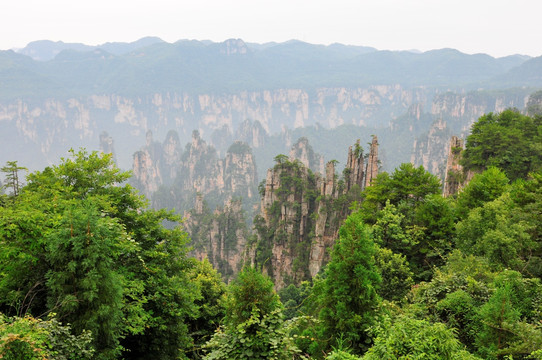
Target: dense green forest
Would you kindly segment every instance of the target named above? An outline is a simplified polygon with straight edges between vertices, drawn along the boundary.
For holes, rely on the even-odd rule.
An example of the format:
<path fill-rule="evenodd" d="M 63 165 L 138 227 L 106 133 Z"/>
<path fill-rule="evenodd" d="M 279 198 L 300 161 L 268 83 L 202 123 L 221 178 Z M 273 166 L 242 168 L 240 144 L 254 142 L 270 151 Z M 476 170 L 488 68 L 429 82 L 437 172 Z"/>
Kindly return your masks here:
<path fill-rule="evenodd" d="M 328 263 L 314 279 L 276 290 L 272 280 L 248 263 L 228 286 L 208 262 L 188 258 L 188 238 L 178 225 L 182 220 L 169 211 L 149 209 L 146 200 L 125 182 L 130 175 L 117 169 L 109 155 L 80 151 L 52 166 L 23 177 L 24 168 L 11 161 L 2 168 L 4 193 L 0 198 L 0 357 L 4 359 L 236 359 L 542 359 L 542 116 L 526 116 L 513 109 L 481 117 L 473 126 L 462 155 L 464 171 L 475 175 L 455 197 L 442 198 L 440 180 L 420 167 L 405 163 L 390 173 L 381 173 L 360 195 L 361 200 L 351 203 L 351 212 L 340 229 Z"/>

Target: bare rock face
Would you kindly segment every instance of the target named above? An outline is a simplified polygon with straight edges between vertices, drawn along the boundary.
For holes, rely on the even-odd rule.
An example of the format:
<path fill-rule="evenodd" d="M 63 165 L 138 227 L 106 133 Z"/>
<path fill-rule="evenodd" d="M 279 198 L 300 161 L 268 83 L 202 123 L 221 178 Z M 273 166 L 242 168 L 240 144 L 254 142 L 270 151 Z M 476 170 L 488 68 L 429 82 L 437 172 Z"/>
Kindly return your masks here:
<path fill-rule="evenodd" d="M 184 143 L 189 141 L 191 129 L 201 129 L 206 135 L 226 126 L 230 129 L 237 129 L 247 118 L 260 125 L 261 131 L 255 127 L 250 140 L 240 137 L 233 138 L 247 143 L 253 148 L 259 147 L 265 139 L 261 130 L 273 133 L 279 132 L 283 126 L 290 128 L 319 124 L 331 128 L 344 124 L 382 126 L 382 119 L 395 119 L 408 111 L 415 116 L 419 115 L 420 106 L 410 107 L 414 104 L 431 104 L 431 115 L 458 126 L 452 130 L 457 133 L 466 132 L 474 121 L 484 113 L 501 111 L 509 107 L 524 108 L 529 96 L 528 89 L 484 96 L 477 92 L 456 94 L 423 88 L 405 89 L 398 85 L 380 85 L 357 88 L 320 88 L 313 91 L 285 88 L 254 91 L 240 91 L 233 93 L 212 93 L 158 92 L 140 96 L 126 96 L 118 94 L 94 94 L 80 97 L 60 98 L 39 97 L 35 99 L 17 99 L 0 101 L 0 121 L 5 129 L 12 129 L 14 141 L 34 147 L 40 154 L 32 156 L 45 165 L 63 156 L 69 147 L 94 149 L 100 132 L 106 129 L 115 140 L 117 158 L 121 167 L 129 167 L 132 161 L 131 154 L 138 150 L 138 143 L 149 129 L 159 135 L 163 129 L 175 129 Z M 232 56 L 244 56 L 246 46 L 235 39 L 221 44 L 223 53 Z M 12 159 L 8 151 L 0 152 L 0 164 Z M 29 163 L 36 159 L 20 159 L 20 163 Z"/>
<path fill-rule="evenodd" d="M 324 159 L 322 155 L 315 153 L 307 138 L 306 137 L 302 137 L 292 146 L 289 155 L 290 159 L 294 160 L 295 159 L 299 160 L 304 166 L 310 169 L 314 172 L 317 172 L 321 174 L 324 172 Z"/>
<path fill-rule="evenodd" d="M 485 95 L 479 92 L 457 93 L 446 92 L 435 96 L 433 100 L 430 112 L 436 117 L 444 119 L 448 122 L 457 124 L 461 127 L 452 130 L 462 133 L 468 132 L 472 124 L 481 116 L 486 113 L 493 112 L 501 112 L 509 107 L 524 108 L 528 100 L 529 96 L 528 92 L 519 91 L 510 93 L 504 92 Z"/>
<path fill-rule="evenodd" d="M 366 167 L 366 174 L 364 187 L 370 186 L 372 181 L 377 177 L 379 171 L 378 148 L 378 140 L 376 135 L 373 135 Z"/>
<path fill-rule="evenodd" d="M 335 212 L 330 212 L 328 208 L 331 203 L 338 198 L 339 192 L 334 162 L 327 162 L 326 167 L 325 178 L 319 179 L 319 185 L 320 195 L 316 211 L 317 215 L 314 226 L 314 239 L 311 245 L 308 271 L 313 278 L 320 270 L 323 265 L 328 259 L 328 249 L 332 247 L 337 235 L 340 215 Z"/>
<path fill-rule="evenodd" d="M 359 138 L 354 146 L 355 147 L 350 146 L 348 151 L 348 155 L 345 176 L 345 180 L 346 188 L 349 189 L 353 187 L 354 185 L 358 185 L 361 189 L 363 185 L 364 175 L 364 165 L 363 150 L 360 144 Z"/>
<path fill-rule="evenodd" d="M 176 175 L 175 164 L 179 161 L 180 145 L 175 132 L 170 131 L 163 144 L 154 141 L 152 131 L 146 132 L 146 145 L 134 154 L 132 168 L 134 185 L 141 193 L 150 198 L 154 192 L 158 190 L 159 186 L 165 184 L 171 184 Z"/>
<path fill-rule="evenodd" d="M 222 190 L 224 187 L 223 164 L 218 158 L 216 151 L 213 147 L 207 145 L 205 141 L 201 138 L 198 131 L 194 131 L 192 137 L 191 143 L 187 145 L 186 149 L 181 158 L 179 165 L 180 168 L 178 182 L 180 183 L 183 190 L 193 189 L 198 192 L 205 194 L 215 190 Z"/>
<path fill-rule="evenodd" d="M 240 270 L 242 266 L 248 259 L 245 250 L 248 237 L 248 232 L 240 200 L 229 201 L 222 207 L 217 208 L 214 212 L 211 212 L 204 202 L 202 196 L 198 196 L 197 207 L 184 215 L 184 225 L 192 240 L 190 245 L 194 248 L 189 255 L 201 260 L 207 258 L 213 266 L 216 269 L 221 273 L 224 280 L 229 281 Z"/>
<path fill-rule="evenodd" d="M 269 136 L 268 134 L 259 121 L 255 121 L 245 120 L 240 125 L 235 135 L 235 139 L 246 143 L 253 148 L 258 148 L 264 146 Z"/>
<path fill-rule="evenodd" d="M 427 133 L 419 138 L 414 142 L 413 151 L 411 157 L 411 162 L 416 166 L 422 165 L 428 171 L 436 175 L 441 179 L 443 179 L 445 175 L 445 168 L 446 164 L 442 161 L 447 157 L 448 142 L 450 137 L 450 131 L 447 127 L 446 123 L 442 120 L 435 121 Z"/>
<path fill-rule="evenodd" d="M 258 240 L 250 252 L 254 254 L 253 262 L 264 266 L 264 270 L 274 279 L 277 288 L 307 280 L 315 276 L 329 259 L 329 250 L 334 244 L 340 226 L 349 213 L 348 208 L 352 201 L 359 201 L 361 190 L 365 180 L 364 170 L 367 166 L 358 140 L 354 147 L 350 147 L 346 167 L 343 172 L 344 178 L 340 179 L 335 172 L 335 161 L 327 162 L 324 175 L 315 174 L 299 160 L 280 156 L 276 158 L 277 163 L 273 168 L 268 170 L 266 180 L 261 195 L 261 215 L 255 217 L 254 222 Z M 377 164 L 377 140 L 374 138 L 373 161 Z"/>
<path fill-rule="evenodd" d="M 133 171 L 135 186 L 144 194 L 152 199 L 153 207 L 173 207 L 179 210 L 186 210 L 194 206 L 194 193 L 199 193 L 205 196 L 214 196 L 214 206 L 233 196 L 249 199 L 254 198 L 257 190 L 257 173 L 255 161 L 251 148 L 246 144 L 239 142 L 234 143 L 228 150 L 224 159 L 219 158 L 214 148 L 206 144 L 197 131 L 193 131 L 192 140 L 182 152 L 178 135 L 175 131 L 170 131 L 162 144 L 153 141 L 152 133 L 148 132 L 146 145 L 134 155 Z M 156 195 L 158 189 L 162 191 Z"/>
<path fill-rule="evenodd" d="M 181 156 L 181 146 L 178 134 L 174 131 L 169 131 L 162 145 L 162 153 L 163 157 L 162 161 L 164 176 L 165 183 L 169 184 L 176 178 L 178 169 L 177 165 Z"/>
<path fill-rule="evenodd" d="M 161 184 L 161 175 L 159 169 L 155 165 L 155 164 L 148 150 L 142 150 L 135 153 L 133 157 L 133 166 L 132 170 L 134 175 L 134 179 L 136 179 L 136 187 L 138 188 L 147 196 L 157 190 L 160 182 Z"/>
<path fill-rule="evenodd" d="M 240 196 L 246 199 L 251 199 L 256 196 L 257 186 L 257 172 L 255 160 L 251 148 L 245 143 L 238 141 L 231 145 L 226 154 L 224 161 L 224 182 L 225 190 L 230 192 L 236 196 Z"/>
<path fill-rule="evenodd" d="M 107 132 L 104 131 L 100 133 L 100 151 L 107 154 L 112 154 L 114 162 L 115 160 L 114 140 L 113 139 Z"/>
<path fill-rule="evenodd" d="M 221 46 L 220 51 L 221 54 L 230 55 L 239 54 L 243 55 L 248 53 L 249 51 L 247 46 L 243 40 L 239 39 L 229 39 L 219 45 Z"/>

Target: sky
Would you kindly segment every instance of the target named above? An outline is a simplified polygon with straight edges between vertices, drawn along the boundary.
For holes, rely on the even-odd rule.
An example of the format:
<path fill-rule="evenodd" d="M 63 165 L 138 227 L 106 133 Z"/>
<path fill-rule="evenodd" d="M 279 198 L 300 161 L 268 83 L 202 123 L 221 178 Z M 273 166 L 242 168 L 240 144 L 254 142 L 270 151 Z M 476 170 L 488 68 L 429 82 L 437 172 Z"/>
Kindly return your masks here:
<path fill-rule="evenodd" d="M 131 42 L 147 36 L 157 36 L 170 43 L 182 39 L 209 40 L 220 42 L 230 38 L 240 38 L 247 42 L 280 42 L 295 39 L 315 44 L 341 43 L 351 45 L 371 46 L 381 50 L 417 50 L 424 51 L 443 48 L 454 48 L 468 54 L 483 53 L 498 57 L 516 54 L 542 56 L 541 0 L 288 0 L 111 0 L 4 0 L 0 14 L 0 50 L 22 48 L 32 41 L 43 39 L 97 45 L 107 42 Z"/>

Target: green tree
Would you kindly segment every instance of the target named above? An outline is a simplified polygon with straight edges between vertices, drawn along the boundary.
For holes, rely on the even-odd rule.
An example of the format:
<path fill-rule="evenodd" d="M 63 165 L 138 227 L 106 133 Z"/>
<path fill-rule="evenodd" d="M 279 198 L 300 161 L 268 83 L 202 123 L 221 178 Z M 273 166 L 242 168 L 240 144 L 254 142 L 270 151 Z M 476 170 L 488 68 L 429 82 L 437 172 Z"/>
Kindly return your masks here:
<path fill-rule="evenodd" d="M 488 168 L 480 174 L 476 174 L 464 189 L 457 195 L 457 213 L 460 218 L 466 217 L 469 211 L 481 206 L 486 203 L 495 200 L 508 190 L 508 185 L 509 181 L 505 173 L 501 170 L 493 166 Z"/>
<path fill-rule="evenodd" d="M 361 221 L 359 214 L 354 213 L 347 218 L 339 232 L 339 238 L 335 244 L 331 253 L 331 259 L 326 268 L 323 277 L 315 282 L 313 293 L 318 317 L 321 322 L 319 330 L 320 339 L 327 339 L 330 347 L 339 336 L 356 352 L 360 352 L 365 348 L 367 339 L 366 331 L 373 323 L 375 312 L 380 302 L 378 294 L 378 289 L 382 280 L 375 265 L 374 256 L 377 249 L 371 235 L 370 228 Z"/>
<path fill-rule="evenodd" d="M 425 202 L 419 204 L 414 217 L 409 220 L 398 208 L 387 201 L 385 207 L 379 212 L 377 221 L 372 227 L 375 241 L 382 247 L 389 249 L 394 253 L 405 256 L 408 266 L 413 269 L 415 279 L 428 280 L 431 275 L 432 267 L 440 263 L 452 246 L 453 217 L 445 200 L 439 195 L 430 195 Z"/>
<path fill-rule="evenodd" d="M 416 225 L 423 229 L 424 235 L 424 247 L 419 251 L 426 254 L 425 259 L 430 266 L 437 265 L 442 265 L 443 260 L 453 247 L 453 239 L 455 235 L 456 213 L 453 202 L 439 194 L 433 194 L 426 197 L 424 202 L 417 207 L 414 221 Z"/>
<path fill-rule="evenodd" d="M 189 357 L 193 359 L 202 358 L 203 354 L 202 350 L 203 346 L 212 336 L 226 314 L 225 309 L 226 286 L 222 280 L 219 273 L 215 270 L 206 258 L 202 261 L 197 261 L 189 273 L 190 281 L 196 285 L 198 290 L 198 296 L 195 301 L 198 311 L 188 321 L 188 326 L 190 335 L 194 343 L 192 352 Z"/>
<path fill-rule="evenodd" d="M 542 347 L 542 331 L 537 324 L 541 319 L 540 308 L 540 300 L 539 296 L 542 289 L 539 279 L 523 279 L 520 273 L 513 271 L 504 271 L 496 277 L 494 284 L 495 291 L 489 300 L 478 309 L 479 327 L 476 332 L 476 342 L 478 346 L 478 352 L 487 359 L 500 359 L 507 355 L 525 357 Z"/>
<path fill-rule="evenodd" d="M 8 161 L 4 167 L 0 168 L 0 172 L 6 173 L 5 180 L 5 185 L 2 186 L 2 189 L 11 189 L 12 196 L 17 196 L 19 193 L 21 186 L 22 188 L 22 183 L 19 176 L 19 172 L 22 170 L 27 170 L 27 168 L 18 166 L 17 161 Z"/>
<path fill-rule="evenodd" d="M 387 200 L 393 205 L 398 207 L 402 213 L 410 219 L 414 216 L 414 212 L 417 206 L 422 203 L 427 196 L 440 193 L 441 184 L 437 177 L 424 170 L 422 166 L 416 168 L 410 163 L 402 163 L 400 167 L 395 169 L 391 176 L 386 173 L 379 174 L 370 187 L 368 187 L 363 191 L 362 196 L 363 200 L 360 205 L 360 211 L 365 222 L 374 223 L 378 216 L 378 212 L 384 208 Z"/>
<path fill-rule="evenodd" d="M 57 313 L 60 319 L 71 323 L 76 334 L 82 333 L 85 329 L 93 333 L 95 348 L 99 350 L 98 358 L 115 358 L 120 352 L 119 341 L 122 331 L 122 312 L 123 286 L 121 276 L 115 268 L 115 264 L 122 252 L 133 252 L 132 246 L 118 221 L 97 210 L 91 199 L 87 198 L 63 214 L 58 227 L 50 232 L 46 238 L 47 247 L 46 256 L 49 265 L 49 269 L 46 275 L 48 292 L 48 308 Z"/>
<path fill-rule="evenodd" d="M 279 165 L 281 165 L 290 160 L 288 156 L 283 154 L 280 154 L 274 157 L 274 161 Z"/>
<path fill-rule="evenodd" d="M 425 170 L 423 166 L 415 167 L 410 163 L 402 163 L 400 167 L 394 170 L 391 177 L 391 190 L 390 201 L 396 204 L 402 201 L 414 204 L 418 203 L 424 200 L 426 196 L 440 193 L 441 184 L 438 178 Z"/>
<path fill-rule="evenodd" d="M 491 284 L 496 274 L 491 268 L 486 259 L 470 255 L 466 255 L 455 249 L 448 257 L 446 262 L 442 267 L 434 269 L 434 274 L 430 282 L 423 282 L 414 287 L 409 295 L 415 314 L 425 318 L 432 322 L 444 322 L 448 327 L 457 329 L 457 336 L 470 351 L 474 352 L 476 348 L 474 342 L 474 330 L 477 325 L 475 310 L 488 300 L 493 290 Z"/>
<path fill-rule="evenodd" d="M 114 358 L 121 346 L 128 350 L 122 355 L 128 359 L 147 358 L 149 354 L 162 359 L 174 359 L 193 347 L 186 320 L 198 312 L 194 301 L 198 296 L 198 287 L 190 281 L 188 274 L 194 262 L 186 257 L 187 234 L 178 226 L 167 230 L 163 223 L 178 224 L 180 218 L 165 210 L 149 210 L 143 198 L 124 182 L 130 173 L 122 172 L 112 163 L 111 155 L 72 151 L 71 157 L 63 160 L 59 164 L 28 175 L 28 185 L 21 189 L 17 201 L 0 208 L 0 287 L 0 305 L 3 311 L 12 315 L 29 313 L 38 316 L 57 310 L 63 317 L 73 319 L 73 330 L 76 335 L 84 329 L 92 329 L 96 348 L 96 358 Z"/>
<path fill-rule="evenodd" d="M 532 242 L 532 246 L 529 252 L 524 254 L 526 268 L 521 272 L 532 277 L 537 277 L 542 279 L 542 222 L 539 220 L 542 213 L 542 171 L 531 173 L 527 181 L 515 181 L 510 192 L 510 197 L 514 204 L 511 214 L 511 222 L 517 224 L 524 224 Z"/>
<path fill-rule="evenodd" d="M 489 113 L 479 118 L 472 126 L 471 133 L 466 140 L 466 146 L 462 162 L 466 170 L 481 171 L 492 165 L 502 169 L 510 180 L 527 177 L 528 173 L 537 169 L 542 165 L 542 148 L 540 144 L 542 139 L 540 129 L 542 122 L 542 117 L 537 116 L 533 118 L 522 114 L 514 109 L 509 109 L 499 113 Z"/>
<path fill-rule="evenodd" d="M 285 308 L 284 313 L 285 318 L 288 320 L 298 316 L 301 316 L 304 312 L 303 306 L 308 296 L 310 296 L 312 289 L 312 283 L 307 281 L 303 281 L 299 286 L 292 284 L 286 287 L 279 290 L 278 293 L 280 297 L 281 302 L 283 303 Z"/>
<path fill-rule="evenodd" d="M 9 318 L 0 313 L 0 358 L 5 359 L 18 360 L 22 359 L 33 360 L 39 360 L 47 358 L 58 360 L 80 360 L 91 359 L 94 351 L 91 346 L 92 338 L 91 334 L 88 330 L 77 336 L 72 335 L 70 330 L 70 325 L 64 326 L 55 318 L 44 321 L 29 316 Z"/>
<path fill-rule="evenodd" d="M 471 211 L 466 218 L 457 224 L 457 236 L 456 243 L 458 248 L 465 253 L 486 257 L 495 269 L 511 268 L 519 270 L 523 269 L 532 252 L 536 248 L 537 244 L 531 240 L 529 233 L 530 225 L 522 221 L 515 221 L 513 217 L 514 205 L 508 192 L 497 199 Z"/>
<path fill-rule="evenodd" d="M 445 360 L 475 360 L 479 358 L 466 351 L 460 342 L 454 335 L 453 330 L 449 329 L 442 323 L 431 323 L 425 320 L 420 320 L 402 316 L 390 322 L 389 320 L 380 326 L 377 330 L 377 335 L 373 345 L 362 358 L 364 360 L 375 360 L 388 359 L 393 360 L 422 359 Z"/>
<path fill-rule="evenodd" d="M 209 360 L 220 359 L 228 360 L 233 359 L 292 359 L 299 352 L 289 335 L 289 327 L 282 319 L 282 307 L 278 295 L 274 292 L 272 281 L 253 268 L 247 266 L 239 275 L 230 287 L 224 322 L 224 326 L 219 329 L 207 345 L 210 351 L 205 358 Z"/>
<path fill-rule="evenodd" d="M 384 248 L 379 248 L 375 254 L 375 266 L 379 271 L 382 281 L 378 294 L 385 300 L 401 302 L 414 284 L 413 278 L 413 274 L 406 259 L 403 255 L 395 253 L 388 249 Z"/>

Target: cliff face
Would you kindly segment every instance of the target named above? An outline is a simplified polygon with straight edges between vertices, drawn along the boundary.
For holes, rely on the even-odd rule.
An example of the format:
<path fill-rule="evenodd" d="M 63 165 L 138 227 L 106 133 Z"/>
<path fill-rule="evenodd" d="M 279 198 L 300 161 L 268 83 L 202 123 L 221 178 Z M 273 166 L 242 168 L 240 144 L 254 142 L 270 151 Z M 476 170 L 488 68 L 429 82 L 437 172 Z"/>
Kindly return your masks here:
<path fill-rule="evenodd" d="M 268 139 L 268 135 L 267 133 L 259 121 L 254 121 L 246 120 L 241 123 L 235 135 L 235 139 L 246 143 L 253 148 L 258 148 L 263 147 L 266 143 Z"/>
<path fill-rule="evenodd" d="M 317 172 L 321 174 L 324 172 L 324 158 L 319 154 L 315 153 L 307 138 L 302 137 L 291 147 L 289 155 L 290 159 L 293 160 L 297 159 L 306 167 L 310 169 L 314 172 Z"/>
<path fill-rule="evenodd" d="M 224 161 L 224 191 L 230 192 L 235 196 L 240 196 L 246 199 L 252 199 L 256 197 L 256 190 L 258 177 L 255 160 L 250 148 L 247 144 L 237 141 L 231 145 L 226 154 Z"/>
<path fill-rule="evenodd" d="M 340 179 L 335 172 L 335 161 L 326 163 L 325 175 L 315 174 L 299 160 L 289 160 L 285 157 L 277 157 L 277 163 L 273 168 L 268 170 L 265 185 L 261 190 L 261 215 L 257 216 L 254 221 L 258 241 L 253 245 L 254 261 L 264 266 L 269 275 L 273 277 L 277 287 L 280 288 L 291 283 L 297 283 L 315 276 L 328 260 L 328 250 L 336 239 L 339 227 L 348 214 L 348 207 L 352 201 L 359 200 L 360 192 L 366 180 L 363 170 L 366 166 L 359 141 L 349 149 L 347 164 L 343 172 L 344 177 Z"/>
<path fill-rule="evenodd" d="M 391 125 L 392 121 L 407 113 L 420 114 L 426 107 L 434 118 L 442 118 L 453 133 L 465 133 L 476 119 L 484 113 L 492 111 L 500 111 L 508 107 L 524 108 L 529 94 L 527 90 L 494 92 L 490 93 L 475 92 L 464 94 L 448 93 L 440 94 L 438 90 L 427 88 L 406 89 L 398 85 L 373 86 L 358 88 L 279 89 L 222 93 L 183 93 L 167 92 L 133 96 L 114 94 L 50 98 L 37 97 L 30 100 L 5 100 L 0 103 L 0 132 L 9 132 L 10 140 L 4 143 L 23 144 L 25 149 L 35 149 L 36 154 L 26 159 L 17 159 L 22 164 L 28 164 L 32 167 L 42 167 L 65 155 L 69 148 L 97 149 L 99 145 L 99 134 L 105 131 L 115 140 L 116 157 L 121 168 L 130 168 L 133 155 L 149 130 L 157 137 L 164 138 L 169 130 L 176 130 L 181 143 L 191 142 L 191 132 L 196 128 L 205 139 L 213 139 L 213 144 L 223 154 L 233 139 L 244 141 L 254 148 L 258 148 L 266 144 L 266 133 L 275 134 L 286 128 L 316 125 L 332 128 L 342 124 L 352 124 L 383 128 Z M 12 159 L 7 150 L 0 153 L 0 164 Z M 240 47 L 226 44 L 223 51 L 243 51 Z M 411 129 L 416 135 L 427 129 Z"/>
<path fill-rule="evenodd" d="M 70 147 L 98 148 L 99 134 L 106 130 L 115 141 L 119 166 L 127 168 L 131 163 L 131 154 L 138 150 L 136 144 L 144 141 L 146 132 L 150 130 L 157 136 L 163 137 L 170 128 L 177 132 L 181 142 L 189 141 L 192 129 L 198 129 L 202 135 L 209 136 L 215 131 L 225 128 L 231 133 L 249 118 L 262 129 L 253 128 L 251 134 L 240 132 L 246 139 L 240 139 L 257 148 L 265 143 L 264 130 L 269 133 L 280 132 L 283 127 L 291 128 L 319 124 L 326 127 L 333 127 L 343 124 L 382 126 L 381 119 L 395 118 L 403 112 L 411 101 L 427 100 L 432 95 L 421 89 L 407 90 L 397 86 L 371 86 L 366 88 L 323 88 L 309 91 L 300 89 L 279 89 L 216 94 L 174 93 L 155 93 L 144 96 L 124 96 L 116 94 L 61 98 L 36 98 L 32 100 L 13 100 L 0 103 L 0 129 L 9 129 L 18 142 L 32 144 L 46 161 L 52 162 L 64 155 Z M 243 50 L 226 44 L 224 51 Z M 0 163 L 12 159 L 0 159 Z M 23 158 L 19 163 L 26 163 Z"/>
<path fill-rule="evenodd" d="M 443 191 L 443 196 L 447 197 L 455 195 L 461 191 L 468 183 L 474 175 L 474 172 L 470 171 L 465 172 L 460 162 L 462 158 L 462 152 L 464 149 L 464 140 L 452 135 L 447 151 L 447 157 Z"/>
<path fill-rule="evenodd" d="M 517 91 L 499 91 L 487 92 L 453 93 L 449 92 L 435 96 L 432 102 L 430 111 L 432 115 L 449 123 L 449 126 L 453 132 L 461 133 L 465 133 L 469 131 L 471 125 L 481 116 L 486 113 L 493 112 L 501 112 L 507 108 L 514 107 L 521 109 L 525 107 L 529 98 L 529 90 L 519 90 Z"/>
<path fill-rule="evenodd" d="M 369 157 L 368 155 L 366 170 L 366 174 L 364 187 L 370 186 L 372 181 L 377 177 L 380 165 L 378 157 L 378 140 L 377 136 L 373 136 L 370 148 Z"/>
<path fill-rule="evenodd" d="M 134 153 L 132 166 L 133 178 L 134 183 L 138 190 L 149 198 L 156 192 L 161 185 L 167 185 L 172 184 L 177 174 L 177 170 L 180 160 L 181 150 L 178 136 L 174 131 L 170 131 L 163 143 L 154 141 L 152 132 L 148 131 L 146 135 L 146 145 L 138 151 Z"/>
<path fill-rule="evenodd" d="M 432 124 L 428 132 L 422 135 L 415 140 L 413 145 L 413 149 L 410 162 L 417 166 L 423 165 L 425 169 L 433 174 L 437 175 L 440 179 L 444 179 L 445 175 L 445 169 L 446 165 L 445 160 L 447 157 L 449 140 L 451 135 L 446 123 L 442 120 L 438 120 Z"/>
<path fill-rule="evenodd" d="M 201 195 L 196 198 L 196 205 L 194 209 L 184 214 L 184 223 L 185 228 L 190 235 L 191 241 L 190 245 L 194 249 L 188 254 L 200 260 L 207 257 L 215 269 L 221 273 L 224 280 L 229 281 L 241 268 L 244 262 L 248 260 L 246 249 L 248 234 L 243 209 L 239 200 L 229 201 L 223 206 L 211 212 L 204 202 L 203 198 Z"/>

